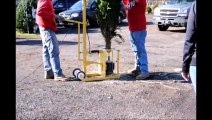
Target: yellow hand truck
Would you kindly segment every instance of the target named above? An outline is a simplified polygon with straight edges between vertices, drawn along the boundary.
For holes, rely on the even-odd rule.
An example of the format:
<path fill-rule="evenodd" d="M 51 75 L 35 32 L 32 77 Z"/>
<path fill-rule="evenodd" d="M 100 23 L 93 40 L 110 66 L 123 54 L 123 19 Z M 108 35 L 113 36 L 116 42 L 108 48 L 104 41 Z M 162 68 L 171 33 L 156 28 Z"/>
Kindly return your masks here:
<path fill-rule="evenodd" d="M 64 21 L 73 22 L 78 24 L 78 60 L 83 62 L 83 65 L 82 70 L 79 68 L 75 68 L 72 73 L 75 78 L 80 80 L 83 81 L 90 81 L 103 80 L 119 78 L 120 77 L 119 70 L 119 62 L 120 50 L 116 50 L 116 58 L 114 58 L 115 51 L 111 49 L 107 49 L 95 50 L 88 51 L 86 47 L 87 47 L 86 42 L 86 33 L 87 29 L 86 20 L 86 0 L 82 0 L 82 15 L 83 13 L 82 23 L 81 21 L 77 21 L 66 19 L 64 19 Z M 95 72 L 91 72 L 89 73 L 86 68 L 93 64 L 96 64 L 98 67 L 96 71 Z M 89 54 L 98 54 L 98 58 L 96 60 L 98 61 L 92 61 L 87 58 Z M 81 50 L 80 30 L 80 25 L 82 25 L 83 29 L 83 35 L 82 46 L 83 50 Z M 116 72 L 113 71 L 116 69 Z M 82 55 L 82 59 L 81 57 Z"/>

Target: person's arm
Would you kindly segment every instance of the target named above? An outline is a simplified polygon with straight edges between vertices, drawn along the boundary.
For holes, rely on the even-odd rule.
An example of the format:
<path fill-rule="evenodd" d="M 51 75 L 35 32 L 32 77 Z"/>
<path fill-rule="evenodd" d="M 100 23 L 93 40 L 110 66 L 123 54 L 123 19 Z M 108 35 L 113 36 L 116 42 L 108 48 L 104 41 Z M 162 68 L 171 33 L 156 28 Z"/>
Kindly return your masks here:
<path fill-rule="evenodd" d="M 196 32 L 196 25 L 195 21 L 196 17 L 195 17 L 196 15 L 195 10 L 196 12 L 195 7 L 196 9 L 195 4 L 196 3 L 194 3 L 191 8 L 190 11 L 188 20 L 187 24 L 187 28 L 186 33 L 184 46 L 183 53 L 183 58 L 182 71 L 182 75 L 181 73 L 182 77 L 186 80 L 188 80 L 189 76 L 189 69 L 190 63 L 192 59 L 192 56 L 194 52 L 195 46 L 196 40 L 195 42 L 195 37 L 196 37 L 194 33 Z"/>

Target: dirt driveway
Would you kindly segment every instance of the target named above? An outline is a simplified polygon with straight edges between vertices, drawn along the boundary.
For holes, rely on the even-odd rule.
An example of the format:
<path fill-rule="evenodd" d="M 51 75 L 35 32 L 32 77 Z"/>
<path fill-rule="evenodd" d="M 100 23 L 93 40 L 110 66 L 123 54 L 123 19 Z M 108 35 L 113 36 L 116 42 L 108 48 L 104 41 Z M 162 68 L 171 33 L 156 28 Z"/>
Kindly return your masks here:
<path fill-rule="evenodd" d="M 122 74 L 118 80 L 109 80 L 89 82 L 76 81 L 60 82 L 56 82 L 52 80 L 47 80 L 43 79 L 43 70 L 41 53 L 42 51 L 42 46 L 41 39 L 27 39 L 17 38 L 16 41 L 16 119 L 22 119 L 26 120 L 37 119 L 55 120 L 68 119 L 74 119 L 78 120 L 87 119 L 196 119 L 196 97 L 194 92 L 190 83 L 184 82 L 180 75 L 179 69 L 181 65 L 183 45 L 183 40 L 185 33 L 184 28 L 170 28 L 164 32 L 159 32 L 154 24 L 152 26 L 151 19 L 151 15 L 147 15 L 147 29 L 148 33 L 146 43 L 149 65 L 149 69 L 151 73 L 151 77 L 147 80 L 144 81 L 138 80 L 130 76 L 124 75 L 127 70 L 133 67 L 134 61 L 134 57 L 131 51 L 130 44 L 128 38 L 128 30 L 126 21 L 122 24 L 120 32 L 126 40 L 120 45 L 115 42 L 112 43 L 112 47 L 120 50 L 120 71 Z M 72 76 L 73 69 L 82 67 L 82 62 L 77 60 L 77 38 L 76 29 L 72 28 L 60 28 L 57 34 L 60 44 L 60 53 L 61 65 L 65 75 Z M 98 28 L 88 28 L 88 34 L 90 42 L 90 49 L 102 49 L 104 46 L 104 41 Z"/>

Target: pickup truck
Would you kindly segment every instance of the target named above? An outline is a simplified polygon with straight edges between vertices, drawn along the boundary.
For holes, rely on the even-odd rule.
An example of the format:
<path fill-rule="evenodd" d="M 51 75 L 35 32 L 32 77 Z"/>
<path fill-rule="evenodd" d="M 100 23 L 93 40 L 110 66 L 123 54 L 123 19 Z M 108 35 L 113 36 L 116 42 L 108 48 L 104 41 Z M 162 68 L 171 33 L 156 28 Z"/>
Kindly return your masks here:
<path fill-rule="evenodd" d="M 189 13 L 190 8 L 192 4 L 195 0 L 168 0 L 165 5 L 160 5 L 154 9 L 153 14 L 152 20 L 153 24 L 157 25 L 159 31 L 165 31 L 170 27 L 185 27 L 186 30 L 187 25 L 187 21 Z"/>

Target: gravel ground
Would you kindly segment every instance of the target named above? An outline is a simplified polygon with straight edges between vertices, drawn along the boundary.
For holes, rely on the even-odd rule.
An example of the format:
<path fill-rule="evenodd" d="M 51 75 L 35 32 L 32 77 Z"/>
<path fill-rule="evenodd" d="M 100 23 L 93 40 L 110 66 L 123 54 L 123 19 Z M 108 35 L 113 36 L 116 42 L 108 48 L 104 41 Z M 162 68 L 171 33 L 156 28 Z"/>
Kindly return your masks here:
<path fill-rule="evenodd" d="M 16 120 L 22 120 L 41 119 L 52 120 L 75 119 L 79 120 L 84 119 L 196 119 L 196 96 L 192 87 L 191 83 L 185 82 L 180 75 L 180 70 L 182 57 L 183 43 L 183 39 L 185 35 L 185 31 L 183 27 L 175 28 L 170 27 L 167 31 L 163 32 L 158 31 L 156 26 L 151 23 L 151 15 L 147 15 L 147 34 L 146 45 L 148 56 L 149 66 L 149 70 L 151 74 L 150 78 L 146 80 L 135 80 L 135 78 L 129 75 L 125 74 L 127 70 L 132 68 L 134 63 L 134 57 L 131 51 L 128 35 L 128 28 L 126 20 L 121 26 L 119 33 L 125 38 L 125 42 L 120 45 L 113 41 L 112 47 L 120 50 L 120 67 L 121 77 L 118 79 L 114 79 L 99 81 L 88 82 L 78 81 L 56 82 L 52 80 L 45 80 L 43 77 L 43 70 L 41 53 L 42 49 L 41 38 L 33 39 L 16 38 Z M 77 60 L 77 30 L 74 28 L 59 28 L 57 35 L 60 45 L 60 54 L 61 64 L 64 74 L 69 77 L 72 77 L 72 71 L 76 68 L 82 68 L 82 62 Z M 88 34 L 90 42 L 90 49 L 102 49 L 104 46 L 104 41 L 99 28 L 88 28 Z M 92 66 L 88 71 L 95 70 Z M 89 56 L 91 59 L 95 59 L 95 56 Z"/>

